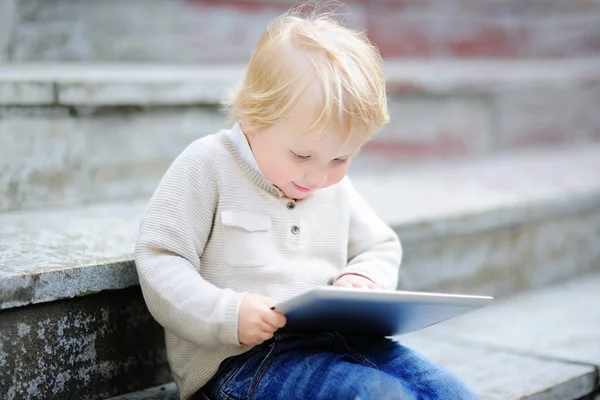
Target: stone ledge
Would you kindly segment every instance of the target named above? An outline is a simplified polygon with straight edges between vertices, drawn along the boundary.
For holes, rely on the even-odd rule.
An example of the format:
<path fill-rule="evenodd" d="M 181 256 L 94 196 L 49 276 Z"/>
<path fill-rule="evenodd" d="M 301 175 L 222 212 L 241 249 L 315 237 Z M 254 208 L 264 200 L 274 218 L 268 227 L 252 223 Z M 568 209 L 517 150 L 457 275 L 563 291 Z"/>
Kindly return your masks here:
<path fill-rule="evenodd" d="M 401 341 L 406 345 L 417 350 L 459 376 L 484 400 L 577 400 L 593 391 L 596 374 L 594 367 L 547 360 L 534 357 L 515 354 L 505 351 L 474 347 L 464 344 L 443 343 L 436 339 L 412 338 Z M 131 393 L 115 397 L 109 400 L 175 400 L 179 398 L 175 384 L 171 383 L 139 392 Z"/>
<path fill-rule="evenodd" d="M 559 149 L 516 151 L 477 158 L 429 163 L 418 165 L 353 165 L 352 174 L 354 181 L 374 209 L 391 225 L 396 227 L 404 242 L 414 242 L 438 236 L 460 235 L 514 225 L 527 221 L 542 220 L 551 215 L 561 215 L 596 210 L 600 201 L 600 175 L 595 171 L 600 171 L 600 145 Z M 397 199 L 391 203 L 390 198 Z"/>
<path fill-rule="evenodd" d="M 0 105 L 36 105 L 40 106 L 57 105 L 81 107 L 93 107 L 127 105 L 150 106 L 200 104 L 218 105 L 227 92 L 242 79 L 245 69 L 245 64 L 204 65 L 200 66 L 136 64 L 108 64 L 104 65 L 74 64 L 11 64 L 0 66 Z M 443 61 L 421 60 L 387 60 L 385 66 L 389 90 L 396 94 L 414 93 L 440 95 L 461 93 L 470 94 L 517 90 L 532 90 L 538 88 L 557 88 L 600 84 L 600 60 L 592 59 L 575 60 L 518 60 L 514 61 L 482 60 L 451 60 Z M 53 86 L 56 91 L 54 97 L 51 92 Z"/>
<path fill-rule="evenodd" d="M 106 292 L 96 295 L 0 311 L 0 365 L 0 392 L 3 400 L 31 399 L 92 400 L 103 399 L 169 382 L 172 378 L 167 362 L 164 339 L 164 331 L 148 312 L 139 286 L 126 289 Z"/>
<path fill-rule="evenodd" d="M 455 343 L 435 337 L 428 337 L 417 332 L 412 337 L 400 338 L 402 343 L 420 352 L 435 362 L 455 373 L 479 394 L 483 400 L 577 400 L 594 391 L 597 375 L 596 369 L 590 365 L 582 365 L 517 353 L 508 349 L 498 349 L 482 346 L 476 346 L 469 342 Z"/>
<path fill-rule="evenodd" d="M 179 393 L 174 382 L 169 384 L 163 385 L 137 392 L 126 394 L 116 397 L 109 399 L 110 400 L 180 400 Z"/>
<path fill-rule="evenodd" d="M 465 345 L 442 343 L 438 340 L 420 338 L 407 340 L 405 344 L 420 351 L 431 359 L 449 369 L 460 377 L 485 400 L 576 400 L 592 392 L 596 375 L 593 367 L 551 361 L 495 350 L 472 347 Z M 173 383 L 138 392 L 131 393 L 115 397 L 109 400 L 179 400 L 178 390 Z"/>
<path fill-rule="evenodd" d="M 85 295 L 102 291 L 130 287 L 138 283 L 132 256 L 138 226 L 145 203 L 115 204 L 60 210 L 0 214 L 0 309 L 3 309 Z"/>
<path fill-rule="evenodd" d="M 596 334 L 600 321 L 600 311 L 588 306 L 597 302 L 597 289 L 600 285 L 600 272 L 562 284 L 528 292 L 499 301 L 487 307 L 421 331 L 399 337 L 401 343 L 418 351 L 459 376 L 485 400 L 576 400 L 588 395 L 598 389 L 598 367 L 600 363 L 600 337 Z M 171 384 L 117 397 L 111 400 L 169 400 L 178 398 L 175 385 Z"/>
<path fill-rule="evenodd" d="M 581 272 L 600 259 L 595 242 L 600 222 L 600 178 L 596 172 L 600 170 L 600 146 L 586 148 L 523 153 L 520 157 L 501 156 L 446 165 L 395 170 L 392 174 L 374 170 L 354 174 L 355 185 L 377 212 L 398 232 L 406 250 L 405 272 L 417 282 L 414 289 L 431 289 L 441 282 L 446 282 L 446 288 L 477 290 L 485 294 L 505 294 L 516 288 L 521 289 Z M 132 263 L 132 254 L 139 222 L 146 200 L 122 204 L 107 204 L 69 209 L 6 213 L 0 215 L 0 309 L 73 297 L 136 285 L 137 279 Z M 523 233 L 525 241 L 520 244 L 507 233 L 507 248 L 494 255 L 503 259 L 514 257 L 518 246 L 525 246 L 540 254 L 531 258 L 531 270 L 524 269 L 503 271 L 504 263 L 485 265 L 486 256 L 467 242 L 452 245 L 453 251 L 466 251 L 465 255 L 456 256 L 446 270 L 439 269 L 449 256 L 447 243 L 440 250 L 439 258 L 431 259 L 432 250 L 421 246 L 437 245 L 440 239 L 461 240 L 469 235 L 481 238 L 483 233 L 511 229 L 531 221 L 558 221 L 550 225 L 538 224 Z M 512 275 L 503 281 L 486 279 L 471 286 L 451 286 L 454 280 L 465 281 L 486 273 Z M 571 238 L 566 246 L 564 238 L 547 234 L 558 230 Z M 561 266 L 564 260 L 583 263 L 566 269 Z M 499 241 L 492 235 L 482 244 L 489 247 Z M 560 260 L 544 261 L 545 252 Z M 555 255 L 552 251 L 563 248 L 565 254 Z M 513 274 L 525 280 L 521 283 L 514 282 Z M 460 256 L 469 258 L 464 265 L 459 263 Z M 542 271 L 548 272 L 549 277 L 539 276 Z M 511 267 L 518 268 L 519 259 Z M 466 245 L 470 250 L 459 250 Z"/>
<path fill-rule="evenodd" d="M 560 284 L 519 294 L 486 307 L 401 338 L 403 342 L 453 370 L 477 387 L 493 386 L 511 391 L 516 387 L 531 388 L 535 385 L 549 386 L 536 399 L 577 399 L 598 390 L 598 369 L 600 365 L 600 337 L 597 333 L 600 325 L 600 308 L 592 306 L 598 303 L 598 289 L 600 285 L 600 271 Z M 464 362 L 462 351 L 455 355 L 438 347 L 457 346 L 478 351 L 485 350 L 536 359 L 540 365 L 513 369 L 504 367 L 500 361 L 496 367 L 486 356 Z M 490 391 L 490 399 L 524 398 L 516 395 L 505 397 L 492 396 Z M 494 381 L 507 379 L 506 385 L 495 385 Z M 495 368 L 503 368 L 501 373 Z"/>
<path fill-rule="evenodd" d="M 600 336 L 597 331 L 600 326 L 600 307 L 597 307 L 599 297 L 598 292 L 600 285 L 600 263 L 595 272 L 563 283 L 518 294 L 481 309 L 450 320 L 419 332 L 418 335 L 455 343 L 466 343 L 475 346 L 499 349 L 508 349 L 514 352 L 538 356 L 569 363 L 600 367 Z"/>

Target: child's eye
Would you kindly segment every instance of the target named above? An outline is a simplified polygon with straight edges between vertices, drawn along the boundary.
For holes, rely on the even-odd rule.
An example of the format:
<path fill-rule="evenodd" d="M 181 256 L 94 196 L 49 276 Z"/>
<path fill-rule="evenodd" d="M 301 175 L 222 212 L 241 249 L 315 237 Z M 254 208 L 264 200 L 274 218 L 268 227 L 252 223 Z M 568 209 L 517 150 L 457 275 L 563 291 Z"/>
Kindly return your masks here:
<path fill-rule="evenodd" d="M 294 158 L 301 160 L 306 160 L 310 158 L 310 155 L 307 156 L 298 154 L 292 151 L 290 151 Z"/>
<path fill-rule="evenodd" d="M 337 164 L 343 164 L 349 161 L 347 160 L 349 159 L 336 159 L 332 160 L 332 163 Z"/>

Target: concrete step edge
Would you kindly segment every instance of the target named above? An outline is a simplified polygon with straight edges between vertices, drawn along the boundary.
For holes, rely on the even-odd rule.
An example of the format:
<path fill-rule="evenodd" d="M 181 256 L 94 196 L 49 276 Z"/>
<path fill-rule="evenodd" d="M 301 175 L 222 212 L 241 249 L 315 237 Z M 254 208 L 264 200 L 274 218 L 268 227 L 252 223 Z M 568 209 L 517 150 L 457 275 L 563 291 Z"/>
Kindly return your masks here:
<path fill-rule="evenodd" d="M 229 90 L 244 77 L 245 64 L 168 65 L 144 64 L 10 64 L 0 65 L 0 105 L 94 107 L 128 105 L 143 106 L 165 106 L 199 104 L 218 105 Z M 389 90 L 393 94 L 405 94 L 410 93 L 436 95 L 489 93 L 511 90 L 531 90 L 537 88 L 559 88 L 577 85 L 586 86 L 600 84 L 600 58 L 584 59 L 524 60 L 495 60 L 491 59 L 459 60 L 386 60 L 385 67 Z"/>

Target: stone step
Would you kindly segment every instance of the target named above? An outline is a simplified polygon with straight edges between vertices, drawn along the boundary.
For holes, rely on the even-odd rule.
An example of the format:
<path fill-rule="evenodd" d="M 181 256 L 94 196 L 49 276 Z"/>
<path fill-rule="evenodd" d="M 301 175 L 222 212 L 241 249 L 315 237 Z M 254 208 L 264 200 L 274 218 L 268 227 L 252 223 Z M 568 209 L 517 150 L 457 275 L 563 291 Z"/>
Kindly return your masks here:
<path fill-rule="evenodd" d="M 353 173 L 355 185 L 376 210 L 398 233 L 404 245 L 405 255 L 399 288 L 492 295 L 501 298 L 515 292 L 539 287 L 598 269 L 600 260 L 600 145 L 577 148 L 530 151 L 475 160 L 382 170 L 358 170 Z M 9 349 L 0 370 L 0 382 L 8 382 L 10 391 L 18 398 L 34 389 L 50 398 L 91 400 L 93 392 L 108 397 L 162 384 L 169 380 L 160 328 L 144 309 L 132 258 L 137 227 L 146 199 L 140 201 L 0 214 L 0 318 L 10 323 L 0 325 L 0 349 Z M 31 358 L 30 349 L 38 349 L 36 359 Z"/>
<path fill-rule="evenodd" d="M 179 393 L 175 384 L 173 383 L 163 385 L 147 389 L 142 391 L 134 392 L 111 398 L 110 400 L 179 400 Z"/>
<path fill-rule="evenodd" d="M 583 398 L 598 389 L 598 369 L 600 365 L 600 339 L 597 328 L 600 324 L 600 309 L 588 305 L 598 303 L 599 272 L 567 283 L 523 293 L 497 302 L 485 308 L 427 329 L 397 338 L 401 343 L 415 349 L 459 376 L 485 400 L 575 400 Z M 166 400 L 177 399 L 178 393 L 174 383 L 144 391 L 123 395 L 110 400 Z"/>
<path fill-rule="evenodd" d="M 33 399 L 38 400 L 92 400 L 108 398 L 123 393 L 127 393 L 162 384 L 172 379 L 167 362 L 163 331 L 148 312 L 138 286 L 125 289 L 107 291 L 92 295 L 81 294 L 77 299 L 62 300 L 0 310 L 0 392 L 5 400 Z M 45 274 L 32 274 L 32 279 L 43 283 Z M 56 297 L 62 297 L 61 286 L 55 286 Z M 6 282 L 2 282 L 0 292 L 3 297 Z M 65 266 L 64 274 L 69 275 L 70 270 Z"/>
<path fill-rule="evenodd" d="M 0 211 L 71 205 L 101 201 L 117 201 L 150 195 L 167 167 L 186 145 L 195 139 L 229 125 L 218 109 L 219 100 L 243 76 L 244 68 L 240 64 L 192 66 L 112 65 L 24 65 L 0 65 Z M 385 66 L 389 84 L 391 123 L 375 136 L 358 158 L 358 165 L 411 163 L 483 155 L 518 148 L 549 147 L 600 141 L 600 118 L 595 106 L 600 102 L 600 64 L 599 60 L 528 61 L 445 61 L 389 60 Z"/>
<path fill-rule="evenodd" d="M 476 291 L 483 295 L 498 296 L 560 280 L 595 268 L 600 255 L 598 246 L 600 219 L 600 145 L 582 147 L 518 152 L 455 162 L 381 169 L 375 166 L 351 171 L 355 185 L 380 216 L 398 232 L 405 249 L 401 279 L 403 288 L 417 290 Z M 0 213 L 0 309 L 4 309 L 133 286 L 138 283 L 131 259 L 139 222 L 148 198 L 142 198 L 131 202 L 98 204 L 79 207 Z"/>
<path fill-rule="evenodd" d="M 600 366 L 600 309 L 599 305 L 600 271 L 567 282 L 515 295 L 484 308 L 401 338 L 402 342 L 417 349 L 431 358 L 447 366 L 473 385 L 487 399 L 502 400 L 527 398 L 544 399 L 577 399 L 596 391 L 594 399 L 600 398 L 598 370 Z M 447 351 L 444 347 L 470 349 L 476 352 L 500 353 L 536 361 L 531 364 L 513 362 L 507 357 L 466 357 L 462 351 Z"/>
<path fill-rule="evenodd" d="M 246 60 L 262 32 L 271 19 L 298 3 L 294 0 L 230 1 L 198 0 L 186 1 L 136 0 L 108 0 L 101 2 L 75 2 L 68 0 L 56 0 L 50 4 L 43 0 L 4 0 L 0 7 L 4 29 L 0 31 L 0 61 L 21 62 L 107 62 L 121 61 L 175 63 L 218 62 Z M 386 57 L 463 58 L 497 57 L 504 58 L 527 57 L 580 57 L 600 52 L 600 5 L 595 1 L 568 1 L 552 0 L 523 2 L 519 0 L 489 1 L 463 1 L 450 4 L 433 0 L 407 1 L 350 1 L 337 8 L 351 26 L 364 30 Z"/>

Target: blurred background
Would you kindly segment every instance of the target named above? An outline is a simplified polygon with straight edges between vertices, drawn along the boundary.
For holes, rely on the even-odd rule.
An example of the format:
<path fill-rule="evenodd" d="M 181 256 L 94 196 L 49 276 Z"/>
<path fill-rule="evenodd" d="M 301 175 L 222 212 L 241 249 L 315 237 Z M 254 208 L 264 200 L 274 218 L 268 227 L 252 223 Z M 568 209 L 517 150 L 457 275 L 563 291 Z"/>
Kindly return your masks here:
<path fill-rule="evenodd" d="M 330 5 L 350 26 L 364 30 L 384 55 L 391 122 L 369 142 L 349 170 L 357 188 L 401 237 L 405 251 L 398 289 L 493 295 L 498 304 L 405 341 L 460 375 L 486 399 L 599 399 L 600 332 L 600 0 L 348 0 Z M 0 398 L 102 399 L 170 382 L 161 330 L 144 309 L 131 254 L 143 208 L 170 163 L 192 140 L 230 126 L 220 109 L 220 100 L 243 76 L 246 62 L 268 22 L 299 2 L 288 0 L 237 1 L 177 0 L 0 0 L 0 319 Z M 132 399 L 177 398 L 174 386 Z"/>
<path fill-rule="evenodd" d="M 136 194 L 149 194 L 156 184 L 156 176 L 189 141 L 229 125 L 218 111 L 219 101 L 243 75 L 244 65 L 267 22 L 299 2 L 291 0 L 234 1 L 165 0 L 1 0 L 0 5 L 0 61 L 3 65 L 3 105 L 32 108 L 4 109 L 3 131 L 20 129 L 18 150 L 14 144 L 3 146 L 2 158 L 32 158 L 34 164 L 48 158 L 57 158 L 50 171 L 41 168 L 25 172 L 17 161 L 10 163 L 0 180 L 0 187 L 10 188 L 10 198 L 0 200 L 0 209 L 15 209 L 46 204 L 45 200 L 36 199 L 17 175 L 36 174 L 36 185 L 50 178 L 60 205 L 66 197 L 75 200 L 103 197 L 115 179 L 134 178 Z M 481 155 L 507 150 L 591 143 L 600 140 L 599 88 L 600 8 L 599 0 L 408 0 L 349 1 L 330 7 L 343 16 L 349 25 L 364 30 L 385 56 L 390 100 L 391 123 L 369 144 L 352 170 L 360 173 L 364 168 Z M 87 195 L 69 190 L 65 174 L 72 174 L 76 168 L 78 179 L 95 183 Z M 53 155 L 34 153 L 48 146 L 54 148 Z M 52 94 L 43 85 L 56 85 Z M 139 187 L 149 177 L 147 186 Z"/>

